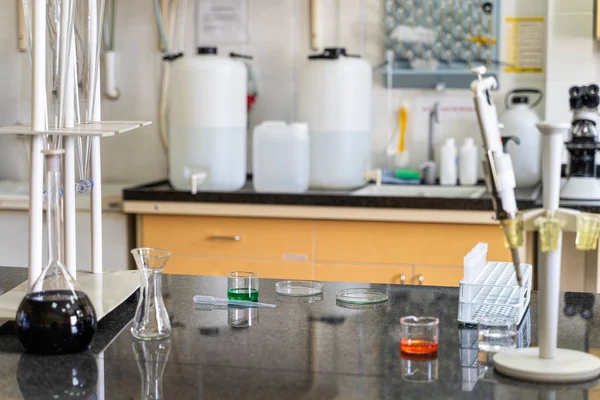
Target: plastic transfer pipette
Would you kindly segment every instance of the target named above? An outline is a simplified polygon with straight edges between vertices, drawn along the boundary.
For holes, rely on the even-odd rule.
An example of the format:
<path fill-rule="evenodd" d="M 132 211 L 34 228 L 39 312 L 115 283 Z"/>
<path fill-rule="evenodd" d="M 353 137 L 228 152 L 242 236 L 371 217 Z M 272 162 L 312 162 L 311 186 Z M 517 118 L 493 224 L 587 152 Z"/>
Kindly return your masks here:
<path fill-rule="evenodd" d="M 233 300 L 222 298 L 217 298 L 210 296 L 204 296 L 196 295 L 193 299 L 196 304 L 226 305 L 242 306 L 246 307 L 257 308 L 276 308 L 275 304 L 262 303 L 250 301 L 237 300 Z"/>

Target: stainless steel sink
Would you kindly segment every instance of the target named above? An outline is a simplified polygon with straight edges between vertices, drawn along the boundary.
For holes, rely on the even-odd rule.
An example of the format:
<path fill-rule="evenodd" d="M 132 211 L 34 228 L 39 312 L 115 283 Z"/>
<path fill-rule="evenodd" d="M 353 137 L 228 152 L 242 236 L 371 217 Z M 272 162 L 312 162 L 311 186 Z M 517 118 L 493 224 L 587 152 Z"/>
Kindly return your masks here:
<path fill-rule="evenodd" d="M 485 187 L 479 186 L 471 186 L 467 187 L 461 186 L 438 186 L 416 185 L 379 185 L 371 184 L 367 186 L 353 191 L 349 195 L 360 196 L 380 196 L 403 197 L 417 197 L 440 198 L 468 198 L 472 199 L 481 198 L 486 192 Z"/>

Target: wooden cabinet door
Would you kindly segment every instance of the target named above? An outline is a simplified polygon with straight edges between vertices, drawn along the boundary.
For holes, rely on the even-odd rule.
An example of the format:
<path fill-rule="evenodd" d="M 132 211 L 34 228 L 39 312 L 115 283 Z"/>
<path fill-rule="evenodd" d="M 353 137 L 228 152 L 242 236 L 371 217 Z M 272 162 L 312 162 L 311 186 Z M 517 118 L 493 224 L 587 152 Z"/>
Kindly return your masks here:
<path fill-rule="evenodd" d="M 142 243 L 144 247 L 157 247 L 166 249 L 176 255 L 188 255 L 210 257 L 226 257 L 283 260 L 312 260 L 314 244 L 314 221 L 259 218 L 208 217 L 196 216 L 162 215 L 144 215 L 141 229 Z"/>
<path fill-rule="evenodd" d="M 464 275 L 464 268 L 457 268 L 437 266 L 420 266 L 418 265 L 414 267 L 414 272 L 412 280 L 412 284 L 416 285 L 433 286 L 437 286 L 458 287 L 460 282 Z"/>
<path fill-rule="evenodd" d="M 411 277 L 412 267 L 409 265 L 370 265 L 348 264 L 322 263 L 316 263 L 316 279 L 322 281 L 355 282 L 391 284 L 409 284 Z"/>
<path fill-rule="evenodd" d="M 329 221 L 317 221 L 317 232 L 316 261 L 321 262 L 347 262 L 381 264 L 409 264 L 462 266 L 464 257 L 478 242 L 488 242 L 488 259 L 496 261 L 511 261 L 510 252 L 505 248 L 502 233 L 499 227 L 495 225 L 453 224 L 385 222 Z"/>

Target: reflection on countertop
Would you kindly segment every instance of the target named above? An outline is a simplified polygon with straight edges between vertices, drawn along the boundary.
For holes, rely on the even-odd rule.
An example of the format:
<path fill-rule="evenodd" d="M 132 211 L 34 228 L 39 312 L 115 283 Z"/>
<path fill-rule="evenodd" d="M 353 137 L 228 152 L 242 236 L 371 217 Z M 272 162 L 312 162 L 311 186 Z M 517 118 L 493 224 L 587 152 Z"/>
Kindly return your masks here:
<path fill-rule="evenodd" d="M 165 301 L 173 323 L 173 335 L 168 341 L 146 344 L 135 341 L 128 329 L 135 310 L 118 308 L 101 322 L 98 339 L 103 341 L 102 345 L 94 344 L 90 353 L 96 362 L 90 362 L 88 354 L 75 356 L 46 358 L 20 354 L 19 349 L 8 345 L 16 338 L 4 329 L 0 335 L 0 399 L 51 398 L 60 390 L 81 393 L 80 397 L 117 400 L 146 397 L 153 391 L 169 399 L 367 399 L 484 399 L 541 398 L 554 392 L 557 398 L 585 400 L 599 381 L 573 386 L 527 384 L 500 377 L 491 370 L 484 371 L 475 385 L 465 385 L 460 356 L 460 329 L 457 321 L 458 289 L 325 282 L 323 297 L 310 302 L 278 301 L 274 280 L 261 280 L 260 302 L 277 303 L 277 309 L 259 309 L 258 323 L 248 327 L 231 326 L 228 309 L 196 310 L 192 301 L 194 294 L 223 296 L 227 287 L 226 278 L 170 275 L 164 278 Z M 600 348 L 600 306 L 594 294 L 569 294 L 561 298 L 561 311 L 558 342 L 561 346 L 593 352 Z M 440 346 L 436 356 L 426 360 L 411 360 L 401 356 L 399 348 L 399 318 L 405 315 L 428 315 L 440 318 Z M 335 292 L 347 287 L 371 287 L 388 293 L 388 303 L 359 309 L 342 308 L 335 304 Z M 0 268 L 0 287 L 8 289 L 26 275 L 25 269 Z M 537 296 L 533 296 L 531 307 L 532 346 L 537 342 Z M 404 375 L 415 372 L 418 367 L 425 376 L 418 383 Z M 35 378 L 39 384 L 22 386 Z"/>

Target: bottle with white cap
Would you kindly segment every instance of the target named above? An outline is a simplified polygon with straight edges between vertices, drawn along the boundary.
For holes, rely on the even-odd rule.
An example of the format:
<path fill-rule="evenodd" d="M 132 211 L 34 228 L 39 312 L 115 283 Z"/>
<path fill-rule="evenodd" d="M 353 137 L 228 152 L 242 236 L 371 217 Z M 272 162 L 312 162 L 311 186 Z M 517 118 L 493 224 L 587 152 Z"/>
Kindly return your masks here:
<path fill-rule="evenodd" d="M 479 168 L 478 163 L 478 150 L 472 137 L 467 137 L 460 148 L 459 155 L 459 163 L 458 170 L 459 184 L 463 186 L 472 186 L 477 184 L 478 178 L 478 172 Z"/>
<path fill-rule="evenodd" d="M 441 147 L 440 156 L 440 184 L 442 185 L 453 186 L 457 185 L 457 150 L 455 144 L 455 140 L 452 138 L 447 138 L 445 144 Z"/>

